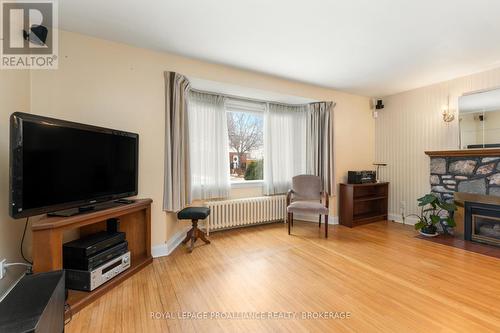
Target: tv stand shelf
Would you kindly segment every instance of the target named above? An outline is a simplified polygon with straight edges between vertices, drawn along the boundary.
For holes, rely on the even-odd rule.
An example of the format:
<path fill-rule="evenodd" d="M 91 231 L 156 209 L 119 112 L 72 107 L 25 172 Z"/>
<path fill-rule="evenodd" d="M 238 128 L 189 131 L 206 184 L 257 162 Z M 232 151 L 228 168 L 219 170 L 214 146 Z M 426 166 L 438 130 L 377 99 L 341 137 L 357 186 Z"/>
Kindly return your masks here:
<path fill-rule="evenodd" d="M 68 299 L 72 313 L 75 313 L 144 267 L 152 262 L 151 249 L 151 199 L 137 199 L 133 203 L 116 206 L 111 208 L 83 213 L 68 217 L 48 217 L 32 223 L 33 241 L 33 266 L 36 273 L 63 269 L 62 258 L 63 233 L 72 230 L 78 230 L 81 237 L 97 232 L 106 230 L 106 221 L 111 218 L 120 218 L 120 224 L 119 231 L 125 232 L 131 254 L 131 267 L 113 279 L 91 292 L 69 290 Z"/>
<path fill-rule="evenodd" d="M 340 184 L 339 199 L 339 224 L 352 227 L 368 223 L 387 219 L 388 205 L 388 183 L 382 183 L 350 184 Z"/>

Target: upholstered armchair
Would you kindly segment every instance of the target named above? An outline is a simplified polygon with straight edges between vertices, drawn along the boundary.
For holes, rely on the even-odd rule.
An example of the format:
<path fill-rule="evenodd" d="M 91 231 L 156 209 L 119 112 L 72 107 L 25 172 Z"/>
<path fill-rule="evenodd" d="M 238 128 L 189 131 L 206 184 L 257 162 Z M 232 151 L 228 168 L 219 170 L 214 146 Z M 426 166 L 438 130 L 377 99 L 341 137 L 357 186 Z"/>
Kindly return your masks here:
<path fill-rule="evenodd" d="M 321 192 L 321 181 L 320 177 L 312 175 L 299 175 L 292 178 L 292 188 L 287 192 L 288 234 L 291 234 L 291 227 L 293 227 L 293 213 L 304 214 L 315 214 L 319 215 L 319 228 L 321 228 L 321 215 L 325 216 L 325 238 L 328 238 L 328 223 L 329 201 L 329 194 L 325 191 Z"/>

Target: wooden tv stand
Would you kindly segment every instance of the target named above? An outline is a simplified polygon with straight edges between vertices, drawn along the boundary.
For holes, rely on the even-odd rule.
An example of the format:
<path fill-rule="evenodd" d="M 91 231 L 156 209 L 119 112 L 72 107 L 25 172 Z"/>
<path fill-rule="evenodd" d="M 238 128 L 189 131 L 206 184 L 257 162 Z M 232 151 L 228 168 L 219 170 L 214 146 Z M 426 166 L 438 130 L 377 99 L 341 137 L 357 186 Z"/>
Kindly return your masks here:
<path fill-rule="evenodd" d="M 106 220 L 112 218 L 119 218 L 120 222 L 119 231 L 125 232 L 131 257 L 131 267 L 113 279 L 91 292 L 69 290 L 68 299 L 72 313 L 76 313 L 85 306 L 152 262 L 151 249 L 151 199 L 137 199 L 134 203 L 120 205 L 120 206 L 92 212 L 84 213 L 69 217 L 48 217 L 32 223 L 33 243 L 33 268 L 36 273 L 63 269 L 62 249 L 63 250 L 63 233 L 72 230 L 78 230 L 81 237 L 97 232 L 106 230 Z"/>

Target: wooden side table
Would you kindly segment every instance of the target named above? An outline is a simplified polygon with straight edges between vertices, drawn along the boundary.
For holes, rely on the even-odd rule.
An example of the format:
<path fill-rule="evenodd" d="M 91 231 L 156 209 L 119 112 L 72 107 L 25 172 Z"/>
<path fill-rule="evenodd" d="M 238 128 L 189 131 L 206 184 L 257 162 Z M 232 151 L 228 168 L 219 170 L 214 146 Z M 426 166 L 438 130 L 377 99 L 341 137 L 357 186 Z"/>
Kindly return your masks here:
<path fill-rule="evenodd" d="M 360 225 L 377 221 L 386 220 L 388 217 L 388 196 L 389 192 L 388 188 L 389 182 L 382 182 L 380 183 L 352 184 L 340 183 L 339 202 L 339 223 L 344 226 L 353 227 Z"/>

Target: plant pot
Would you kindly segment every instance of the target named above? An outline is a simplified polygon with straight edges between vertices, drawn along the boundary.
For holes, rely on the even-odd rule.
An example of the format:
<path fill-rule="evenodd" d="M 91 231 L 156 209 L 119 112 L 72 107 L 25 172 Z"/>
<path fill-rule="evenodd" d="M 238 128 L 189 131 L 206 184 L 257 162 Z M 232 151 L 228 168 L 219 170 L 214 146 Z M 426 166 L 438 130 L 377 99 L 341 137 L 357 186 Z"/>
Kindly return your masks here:
<path fill-rule="evenodd" d="M 427 225 L 429 226 L 424 226 L 420 231 L 420 233 L 426 236 L 436 236 L 437 234 L 437 227 L 434 225 Z"/>

